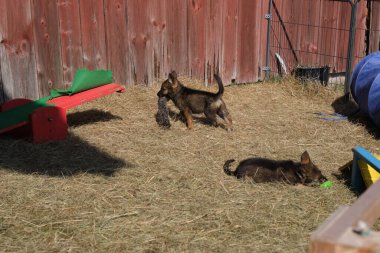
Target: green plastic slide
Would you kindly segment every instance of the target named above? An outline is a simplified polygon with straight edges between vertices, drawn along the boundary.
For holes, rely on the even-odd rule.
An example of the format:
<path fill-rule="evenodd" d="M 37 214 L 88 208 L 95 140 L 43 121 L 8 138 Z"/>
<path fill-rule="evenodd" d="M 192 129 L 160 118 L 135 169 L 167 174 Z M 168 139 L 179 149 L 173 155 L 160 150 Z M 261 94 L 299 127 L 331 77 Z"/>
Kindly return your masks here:
<path fill-rule="evenodd" d="M 113 80 L 112 75 L 112 71 L 106 70 L 100 70 L 90 71 L 86 69 L 81 69 L 76 71 L 73 83 L 67 90 L 52 90 L 50 96 L 45 97 L 24 105 L 22 106 L 16 107 L 10 110 L 0 113 L 0 129 L 9 127 L 11 126 L 28 120 L 28 116 L 35 110 L 41 107 L 46 106 L 53 106 L 55 105 L 46 103 L 48 100 L 65 95 L 70 95 L 101 86 L 107 84 L 112 83 Z"/>

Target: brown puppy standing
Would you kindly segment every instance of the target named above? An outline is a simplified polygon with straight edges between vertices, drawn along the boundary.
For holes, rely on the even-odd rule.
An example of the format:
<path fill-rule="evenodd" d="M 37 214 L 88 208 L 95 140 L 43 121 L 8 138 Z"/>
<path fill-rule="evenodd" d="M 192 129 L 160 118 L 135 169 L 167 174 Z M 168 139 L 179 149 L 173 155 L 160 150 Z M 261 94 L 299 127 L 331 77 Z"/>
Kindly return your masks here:
<path fill-rule="evenodd" d="M 217 125 L 217 115 L 224 120 L 227 130 L 232 130 L 232 119 L 222 98 L 224 87 L 219 75 L 214 75 L 215 78 L 218 84 L 219 89 L 217 93 L 213 93 L 209 92 L 191 89 L 182 85 L 177 78 L 177 73 L 173 71 L 168 75 L 168 79 L 163 82 L 160 90 L 156 95 L 160 97 L 166 97 L 174 102 L 174 103 L 181 113 L 185 118 L 188 129 L 193 129 L 193 122 L 192 113 L 204 113 L 208 120 L 215 126 Z"/>
<path fill-rule="evenodd" d="M 313 164 L 307 151 L 305 151 L 301 156 L 301 162 L 297 163 L 290 160 L 281 160 L 279 161 L 262 158 L 252 158 L 241 161 L 235 171 L 231 171 L 229 167 L 234 160 L 227 160 L 224 165 L 223 169 L 226 174 L 240 178 L 245 178 L 247 177 L 253 179 L 255 183 L 270 182 L 283 182 L 294 185 L 299 183 L 306 185 L 313 183 L 321 183 L 326 181 L 327 179 L 321 172 L 316 165 Z"/>

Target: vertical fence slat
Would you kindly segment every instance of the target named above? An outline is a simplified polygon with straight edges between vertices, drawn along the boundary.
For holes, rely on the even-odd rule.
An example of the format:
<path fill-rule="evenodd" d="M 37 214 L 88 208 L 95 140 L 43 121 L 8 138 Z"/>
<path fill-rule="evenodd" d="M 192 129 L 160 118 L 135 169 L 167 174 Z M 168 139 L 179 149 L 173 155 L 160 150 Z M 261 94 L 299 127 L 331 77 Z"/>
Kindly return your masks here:
<path fill-rule="evenodd" d="M 166 0 L 166 17 L 167 23 L 166 27 L 167 31 L 167 43 L 166 47 L 167 53 L 167 71 L 175 70 L 181 75 L 189 75 L 189 61 L 188 46 L 189 46 L 187 26 L 188 12 L 188 1 L 180 1 Z"/>
<path fill-rule="evenodd" d="M 205 49 L 206 41 L 205 30 L 206 28 L 205 23 L 206 13 L 207 9 L 206 0 L 189 0 L 188 3 L 188 41 L 188 46 L 189 68 L 190 76 L 196 78 L 205 78 L 205 64 L 204 60 L 205 56 Z"/>
<path fill-rule="evenodd" d="M 83 62 L 85 68 L 92 69 L 105 69 L 107 66 L 106 41 L 105 27 L 103 7 L 103 0 L 87 0 L 83 1 L 79 1 L 80 5 L 81 35 L 82 33 Z"/>
<path fill-rule="evenodd" d="M 319 28 L 320 24 L 320 17 L 319 19 L 322 8 L 322 1 L 320 0 L 315 1 L 311 0 L 309 0 L 309 22 L 310 26 L 308 27 L 309 41 L 310 41 L 307 47 L 307 51 L 311 53 L 310 60 L 310 64 L 314 66 L 318 66 L 318 59 L 319 61 L 318 53 L 320 50 L 319 44 L 318 43 L 321 29 Z"/>
<path fill-rule="evenodd" d="M 147 85 L 151 80 L 151 76 L 150 74 L 152 69 L 152 62 L 148 60 L 149 56 L 152 51 L 152 39 L 147 29 L 148 27 L 148 0 L 142 1 L 132 1 L 128 2 L 127 15 L 128 16 L 127 31 L 129 40 L 128 42 L 130 50 L 128 56 L 131 66 L 130 72 L 132 75 L 134 84 L 143 84 Z"/>
<path fill-rule="evenodd" d="M 338 25 L 339 29 L 336 38 L 337 38 L 336 45 L 337 45 L 336 50 L 336 55 L 338 56 L 336 66 L 335 64 L 335 68 L 331 69 L 332 72 L 341 72 L 345 71 L 345 67 L 347 59 L 347 57 L 348 43 L 343 43 L 343 41 L 348 42 L 350 18 L 351 12 L 351 8 L 350 4 L 347 2 L 342 4 L 340 9 Z"/>
<path fill-rule="evenodd" d="M 128 22 L 126 1 L 122 0 L 116 0 L 112 1 L 105 1 L 105 18 L 107 42 L 108 61 L 107 65 L 112 71 L 115 82 L 119 83 L 123 83 L 132 82 L 132 80 L 127 78 L 130 76 L 128 70 L 129 69 L 127 60 L 128 50 L 127 23 Z"/>
<path fill-rule="evenodd" d="M 267 28 L 267 20 L 265 19 L 265 15 L 266 13 L 267 15 L 268 11 L 269 0 L 258 1 L 258 5 L 256 21 L 257 23 L 256 28 L 260 37 L 258 41 L 258 43 L 257 47 L 255 51 L 255 59 L 257 66 L 257 71 L 256 75 L 257 81 L 263 80 L 265 77 L 265 73 L 262 68 L 267 65 L 266 64 L 266 56 L 267 34 L 266 32 Z"/>
<path fill-rule="evenodd" d="M 223 34 L 222 41 L 223 39 L 222 48 L 222 54 L 221 75 L 224 83 L 229 83 L 233 79 L 237 79 L 237 18 L 238 14 L 239 0 L 224 0 L 223 9 Z"/>
<path fill-rule="evenodd" d="M 158 0 L 149 0 L 148 3 L 148 30 L 151 38 L 152 44 L 150 53 L 147 57 L 147 61 L 150 61 L 152 65 L 150 76 L 151 84 L 152 80 L 164 78 L 166 73 L 169 71 L 167 65 L 167 47 L 166 49 L 167 41 L 167 16 L 162 14 L 167 10 L 166 1 Z"/>
<path fill-rule="evenodd" d="M 0 102 L 1 104 L 4 100 L 5 101 L 4 91 L 4 87 L 2 77 L 1 64 L 1 60 L 0 62 Z M 1 52 L 0 55 L 1 57 Z"/>
<path fill-rule="evenodd" d="M 371 12 L 370 17 L 371 21 L 371 25 L 370 30 L 373 32 L 370 32 L 369 47 L 369 53 L 373 52 L 378 51 L 380 50 L 380 2 L 378 1 L 371 1 Z"/>
<path fill-rule="evenodd" d="M 258 73 L 259 80 L 263 80 L 265 77 L 265 73 L 266 73 L 262 68 L 266 66 L 267 65 L 266 61 L 266 57 L 267 43 L 268 43 L 267 38 L 268 34 L 267 33 L 268 25 L 268 21 L 269 20 L 265 19 L 265 15 L 269 13 L 269 8 L 268 10 L 269 4 L 269 0 L 263 0 L 262 3 L 261 10 L 259 18 L 261 20 L 259 28 L 261 32 L 260 33 L 261 37 L 258 57 L 260 70 L 260 73 Z M 272 15 L 271 20 L 273 20 L 273 12 L 272 10 Z M 268 63 L 269 67 L 270 65 L 270 60 Z M 270 72 L 267 73 L 270 74 Z"/>
<path fill-rule="evenodd" d="M 30 1 L 22 0 L 16 0 L 12 1 L 4 0 L 0 0 L 1 19 L 0 28 L 0 56 L 3 85 L 3 92 L 4 100 L 8 100 L 12 98 L 21 97 L 35 99 L 39 97 L 39 93 L 36 75 L 35 52 L 33 29 L 33 24 L 31 12 L 31 5 Z"/>
<path fill-rule="evenodd" d="M 356 25 L 357 29 L 356 33 L 355 46 L 354 57 L 352 66 L 355 67 L 362 57 L 363 58 L 365 55 L 365 38 L 366 28 L 367 8 L 366 4 L 367 5 L 366 1 L 360 1 L 358 4 L 357 24 Z"/>
<path fill-rule="evenodd" d="M 58 15 L 57 6 L 55 1 L 45 0 L 34 0 L 33 3 L 34 26 L 36 43 L 37 75 L 39 86 L 41 96 L 47 96 L 52 88 L 61 88 L 63 82 L 61 65 L 62 65 L 60 50 L 59 25 L 57 17 Z"/>
<path fill-rule="evenodd" d="M 259 6 L 258 1 L 241 0 L 239 8 L 238 25 L 238 82 L 253 82 L 257 81 L 258 70 L 257 61 L 255 61 L 255 57 L 256 57 L 254 48 L 258 47 L 260 38 L 259 33 L 259 26 L 257 26 L 256 21 L 259 17 Z"/>
<path fill-rule="evenodd" d="M 223 4 L 220 2 L 209 0 L 207 2 L 207 12 L 205 20 L 206 20 L 206 45 L 205 64 L 205 81 L 206 85 L 214 83 L 214 79 L 213 74 L 219 72 L 220 67 L 221 63 L 221 58 L 222 42 L 221 35 L 223 34 L 222 27 L 222 18 Z"/>
<path fill-rule="evenodd" d="M 63 88 L 66 88 L 70 86 L 73 80 L 76 70 L 83 67 L 83 56 L 81 37 L 79 4 L 77 0 L 58 0 L 58 11 L 60 30 L 61 47 L 63 79 Z"/>

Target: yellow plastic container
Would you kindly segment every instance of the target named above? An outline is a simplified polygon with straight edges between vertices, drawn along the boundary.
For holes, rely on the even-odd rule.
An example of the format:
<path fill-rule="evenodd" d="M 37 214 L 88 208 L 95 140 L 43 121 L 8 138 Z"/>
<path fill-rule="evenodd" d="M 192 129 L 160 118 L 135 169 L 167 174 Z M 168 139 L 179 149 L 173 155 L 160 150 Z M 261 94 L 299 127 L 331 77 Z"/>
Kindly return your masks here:
<path fill-rule="evenodd" d="M 380 173 L 378 172 L 373 168 L 367 164 L 364 160 L 360 159 L 359 158 L 358 163 L 360 169 L 363 180 L 367 188 L 377 181 L 380 177 Z M 380 155 L 374 155 L 376 158 L 380 160 Z"/>

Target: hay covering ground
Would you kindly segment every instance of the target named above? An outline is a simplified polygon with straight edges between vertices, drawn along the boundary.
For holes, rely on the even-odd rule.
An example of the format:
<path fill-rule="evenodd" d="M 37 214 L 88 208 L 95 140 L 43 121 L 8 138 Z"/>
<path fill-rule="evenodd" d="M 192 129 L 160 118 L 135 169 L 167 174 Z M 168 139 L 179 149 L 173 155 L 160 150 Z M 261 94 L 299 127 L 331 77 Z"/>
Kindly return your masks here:
<path fill-rule="evenodd" d="M 116 94 L 79 106 L 69 112 L 70 135 L 67 140 L 57 143 L 34 145 L 25 141 L 6 138 L 0 138 L 0 252 L 307 252 L 310 234 L 340 205 L 350 204 L 357 198 L 342 181 L 333 175 L 339 167 L 352 159 L 351 148 L 360 145 L 373 152 L 378 152 L 379 143 L 364 126 L 347 121 L 332 122 L 318 119 L 314 112 L 333 113 L 331 103 L 341 95 L 341 91 L 314 86 L 302 86 L 291 81 L 280 82 L 226 87 L 224 99 L 233 117 L 234 131 L 230 133 L 221 128 L 215 128 L 197 120 L 192 131 L 187 130 L 181 121 L 173 122 L 170 130 L 159 129 L 155 120 L 158 84 L 152 87 L 128 87 L 125 94 Z M 252 156 L 298 160 L 303 150 L 308 150 L 313 160 L 333 183 L 333 189 L 325 189 L 277 184 L 257 184 L 239 181 L 224 174 L 222 168 L 225 160 L 232 158 L 240 160 Z M 185 80 L 188 85 L 193 81 Z"/>

